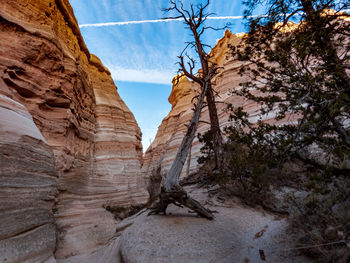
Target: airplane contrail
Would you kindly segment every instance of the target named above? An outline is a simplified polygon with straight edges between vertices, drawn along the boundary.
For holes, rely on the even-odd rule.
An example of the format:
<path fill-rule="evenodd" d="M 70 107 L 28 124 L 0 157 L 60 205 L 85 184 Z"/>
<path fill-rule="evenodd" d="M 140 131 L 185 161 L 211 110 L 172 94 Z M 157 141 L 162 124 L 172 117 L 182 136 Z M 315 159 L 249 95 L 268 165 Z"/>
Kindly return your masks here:
<path fill-rule="evenodd" d="M 79 25 L 80 28 L 93 27 L 101 27 L 116 26 L 120 26 L 134 24 L 156 23 L 168 22 L 177 21 L 183 21 L 182 17 L 177 19 L 166 19 L 146 20 L 131 21 L 119 22 L 111 22 L 101 23 L 87 24 L 83 24 Z M 245 17 L 243 16 L 221 16 L 219 17 L 209 17 L 206 19 L 211 20 L 218 20 L 223 19 L 221 20 L 228 19 L 242 19 Z"/>
<path fill-rule="evenodd" d="M 166 22 L 179 21 L 183 21 L 183 19 L 182 18 L 179 18 L 175 19 L 166 19 L 146 20 L 129 21 L 121 22 L 111 22 L 101 23 L 87 24 L 83 24 L 79 25 L 80 28 L 93 27 L 101 27 L 116 26 L 120 26 L 134 24 L 158 23 Z M 208 20 L 235 20 L 242 19 L 245 17 L 243 16 L 213 16 L 211 17 L 207 17 Z M 254 16 L 249 16 L 249 18 L 261 17 L 265 17 L 268 15 L 252 15 Z M 347 10 L 342 10 L 345 12 L 350 12 L 350 9 L 345 9 Z"/>

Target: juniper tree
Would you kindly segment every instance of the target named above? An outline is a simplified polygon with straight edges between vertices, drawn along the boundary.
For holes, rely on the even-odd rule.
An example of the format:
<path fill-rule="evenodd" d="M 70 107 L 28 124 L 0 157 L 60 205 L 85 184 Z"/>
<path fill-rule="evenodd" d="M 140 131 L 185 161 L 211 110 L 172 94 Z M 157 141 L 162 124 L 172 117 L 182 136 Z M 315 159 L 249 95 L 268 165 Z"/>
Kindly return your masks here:
<path fill-rule="evenodd" d="M 253 137 L 258 137 L 271 146 L 282 155 L 289 157 L 293 156 L 316 165 L 326 164 L 341 170 L 341 164 L 349 160 L 350 148 L 350 29 L 349 14 L 343 11 L 350 7 L 350 1 L 298 0 L 287 0 L 257 1 L 249 0 L 245 2 L 248 8 L 244 13 L 249 20 L 249 32 L 240 47 L 232 47 L 234 54 L 241 60 L 250 62 L 248 67 L 242 67 L 241 73 L 250 76 L 250 81 L 241 84 L 241 89 L 236 89 L 233 93 L 254 101 L 261 106 L 261 116 L 274 116 L 278 123 L 272 124 L 260 120 L 257 125 L 250 123 L 247 113 L 241 108 L 236 108 L 232 117 Z M 267 5 L 267 11 L 264 16 L 252 17 L 252 13 L 258 4 Z M 321 149 L 324 158 L 311 158 L 310 149 Z"/>
<path fill-rule="evenodd" d="M 232 47 L 233 52 L 246 66 L 242 68 L 241 73 L 250 77 L 248 81 L 232 92 L 254 102 L 260 107 L 261 119 L 254 123 L 243 107 L 236 107 L 231 117 L 235 122 L 233 127 L 229 128 L 229 139 L 234 145 L 243 146 L 249 159 L 260 160 L 256 167 L 266 164 L 263 168 L 274 166 L 281 169 L 269 169 L 259 178 L 268 179 L 267 191 L 278 188 L 278 181 L 293 188 L 302 189 L 308 193 L 302 198 L 290 197 L 289 209 L 291 226 L 296 227 L 300 242 L 313 246 L 317 243 L 330 242 L 325 230 L 331 225 L 336 225 L 340 231 L 349 234 L 347 223 L 350 217 L 342 211 L 347 211 L 350 203 L 349 199 L 350 119 L 350 27 L 349 12 L 350 2 L 346 0 L 264 0 L 258 1 L 246 0 L 247 8 L 245 14 L 249 21 L 249 32 L 239 47 Z M 324 262 L 348 262 L 350 258 L 346 251 L 346 246 L 343 244 L 338 247 L 325 247 L 312 255 Z M 258 18 L 252 16 L 254 10 L 260 4 L 266 6 L 266 13 Z M 294 173 L 292 169 L 282 169 L 292 167 L 298 163 L 302 173 Z M 341 204 L 343 210 L 333 210 Z M 274 123 L 265 119 L 275 119 Z"/>

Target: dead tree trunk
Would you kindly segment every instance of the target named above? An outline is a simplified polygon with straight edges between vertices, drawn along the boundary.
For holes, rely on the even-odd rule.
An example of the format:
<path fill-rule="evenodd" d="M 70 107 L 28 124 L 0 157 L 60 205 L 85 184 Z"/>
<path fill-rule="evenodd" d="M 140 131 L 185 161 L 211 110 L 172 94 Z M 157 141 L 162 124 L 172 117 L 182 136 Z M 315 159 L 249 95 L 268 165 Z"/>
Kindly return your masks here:
<path fill-rule="evenodd" d="M 186 173 L 186 177 L 188 177 L 190 172 L 191 158 L 192 144 L 191 145 L 188 156 L 187 161 Z"/>
<path fill-rule="evenodd" d="M 215 100 L 214 92 L 212 88 L 211 80 L 214 76 L 216 74 L 217 68 L 215 68 L 215 64 L 210 62 L 210 57 L 204 50 L 203 45 L 200 39 L 200 34 L 196 30 L 192 30 L 195 41 L 195 43 L 200 60 L 202 68 L 202 73 L 204 78 L 209 78 L 208 87 L 206 94 L 207 101 L 210 120 L 210 127 L 213 138 L 213 144 L 216 168 L 220 170 L 222 169 L 223 161 L 223 149 L 222 136 L 220 128 Z M 192 80 L 196 81 L 196 79 L 189 76 Z"/>
<path fill-rule="evenodd" d="M 188 154 L 197 129 L 203 104 L 204 98 L 208 89 L 208 83 L 204 83 L 201 92 L 200 96 L 198 97 L 198 101 L 196 105 L 190 122 L 188 126 L 187 131 L 183 139 L 174 161 L 167 175 L 164 185 L 165 190 L 169 192 L 170 191 L 178 189 L 180 187 L 179 182 L 179 177 L 184 165 Z"/>
<path fill-rule="evenodd" d="M 207 101 L 210 120 L 210 126 L 213 142 L 213 148 L 215 160 L 216 168 L 220 170 L 222 170 L 223 166 L 223 141 L 218 117 L 217 110 L 215 103 L 215 97 L 210 83 L 210 87 L 207 91 L 206 96 Z"/>
<path fill-rule="evenodd" d="M 207 29 L 220 30 L 224 29 L 227 27 L 219 28 L 214 28 L 210 26 L 205 26 L 205 22 L 211 13 L 206 13 L 206 10 L 210 3 L 209 0 L 203 2 L 195 7 L 192 3 L 189 10 L 184 9 L 183 1 L 169 0 L 171 7 L 163 10 L 167 12 L 176 12 L 177 16 L 165 18 L 168 19 L 176 19 L 180 18 L 184 20 L 184 22 L 191 32 L 193 36 L 193 41 L 187 42 L 187 46 L 181 54 L 179 63 L 182 73 L 190 79 L 198 84 L 202 85 L 203 79 L 206 79 L 207 86 L 207 91 L 205 95 L 207 100 L 209 114 L 211 123 L 210 127 L 213 137 L 213 141 L 216 166 L 219 170 L 222 170 L 223 162 L 223 143 L 222 134 L 220 129 L 217 111 L 215 101 L 214 91 L 212 89 L 211 79 L 215 76 L 218 70 L 215 64 L 210 60 L 211 56 L 205 51 L 205 47 L 210 47 L 202 42 L 201 38 Z M 194 48 L 198 56 L 201 67 L 201 72 L 195 75 L 193 71 L 195 67 L 195 60 L 186 54 L 186 57 L 190 60 L 186 63 L 184 63 L 183 54 L 188 47 Z M 189 70 L 186 70 L 186 66 L 189 66 Z"/>
<path fill-rule="evenodd" d="M 192 118 L 188 126 L 186 134 L 183 139 L 174 161 L 168 173 L 163 187 L 159 196 L 159 202 L 151 210 L 150 214 L 162 212 L 165 214 L 167 206 L 171 203 L 181 206 L 185 206 L 198 213 L 198 215 L 211 219 L 214 218 L 210 210 L 206 209 L 196 201 L 189 197 L 179 184 L 179 178 L 192 144 L 198 125 L 204 99 L 206 96 L 210 116 L 211 130 L 214 138 L 213 142 L 217 168 L 221 169 L 223 156 L 222 137 L 219 124 L 215 102 L 214 91 L 212 90 L 211 79 L 217 74 L 218 68 L 215 64 L 210 61 L 210 55 L 205 52 L 205 47 L 209 46 L 202 43 L 200 38 L 207 29 L 221 30 L 210 27 L 206 27 L 204 24 L 210 13 L 206 13 L 206 10 L 209 5 L 210 1 L 208 0 L 195 6 L 192 3 L 189 10 L 184 9 L 183 1 L 169 0 L 170 4 L 169 8 L 164 9 L 165 12 L 175 12 L 176 16 L 164 18 L 167 19 L 183 19 L 186 26 L 190 29 L 193 36 L 193 41 L 188 42 L 185 48 L 179 57 L 180 72 L 187 77 L 201 86 L 201 93 L 199 94 Z M 188 47 L 193 48 L 198 55 L 201 65 L 201 72 L 195 73 L 196 65 L 196 61 L 187 54 L 185 52 Z M 183 57 L 184 52 L 187 61 Z"/>
<path fill-rule="evenodd" d="M 179 181 L 180 174 L 182 170 L 193 141 L 198 125 L 203 104 L 204 98 L 208 89 L 208 82 L 204 82 L 202 86 L 201 94 L 198 98 L 198 101 L 196 105 L 190 122 L 188 126 L 186 134 L 183 139 L 174 161 L 166 177 L 164 185 L 161 190 L 159 197 L 159 201 L 151 210 L 150 214 L 157 214 L 161 212 L 166 214 L 166 210 L 169 204 L 173 203 L 174 204 L 181 207 L 185 206 L 189 208 L 201 216 L 209 219 L 213 219 L 214 217 L 211 211 L 202 206 L 201 204 L 189 197 L 185 190 L 180 186 Z"/>

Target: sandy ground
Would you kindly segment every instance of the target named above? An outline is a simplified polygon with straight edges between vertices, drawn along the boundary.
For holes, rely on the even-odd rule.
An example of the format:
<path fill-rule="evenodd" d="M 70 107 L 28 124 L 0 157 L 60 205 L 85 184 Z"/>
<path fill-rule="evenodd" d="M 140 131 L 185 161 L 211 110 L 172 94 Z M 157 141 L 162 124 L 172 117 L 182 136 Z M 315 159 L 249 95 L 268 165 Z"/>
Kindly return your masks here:
<path fill-rule="evenodd" d="M 241 205 L 231 200 L 219 202 L 216 198 L 209 198 L 204 190 L 193 188 L 188 190 L 192 196 L 211 209 L 216 211 L 214 220 L 199 218 L 186 209 L 173 206 L 169 207 L 167 216 L 159 215 L 147 216 L 147 211 L 127 219 L 117 225 L 116 237 L 108 244 L 92 254 L 73 257 L 68 260 L 58 261 L 60 263 L 74 263 L 78 262 L 85 263 L 106 263 L 110 262 L 133 263 L 181 263 L 185 262 L 208 263 L 213 262 L 218 263 L 235 262 L 239 263 L 272 262 L 294 263 L 308 262 L 305 258 L 298 256 L 292 248 L 296 246 L 291 237 L 286 234 L 287 225 L 286 220 L 278 216 Z"/>

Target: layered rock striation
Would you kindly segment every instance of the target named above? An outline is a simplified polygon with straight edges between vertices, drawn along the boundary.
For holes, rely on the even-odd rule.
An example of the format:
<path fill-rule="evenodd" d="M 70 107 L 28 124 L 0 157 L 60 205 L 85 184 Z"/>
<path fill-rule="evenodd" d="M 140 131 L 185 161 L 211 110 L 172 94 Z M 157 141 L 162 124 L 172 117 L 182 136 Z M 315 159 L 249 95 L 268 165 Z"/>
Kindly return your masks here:
<path fill-rule="evenodd" d="M 11 92 L 5 89 L 0 80 L 1 89 L 0 100 L 0 114 L 1 118 L 0 127 L 0 262 L 53 262 L 53 253 L 56 243 L 56 227 L 54 221 L 53 210 L 55 198 L 58 193 L 58 172 L 55 166 L 53 152 L 35 124 L 30 114 L 24 106 L 11 98 Z"/>
<path fill-rule="evenodd" d="M 67 0 L 27 0 L 21 1 L 5 0 L 0 2 L 0 108 L 1 112 L 0 141 L 0 261 L 17 262 L 28 260 L 34 262 L 54 261 L 53 254 L 55 250 L 55 258 L 64 258 L 96 249 L 104 244 L 114 236 L 116 222 L 113 216 L 102 207 L 106 205 L 124 206 L 145 202 L 147 196 L 144 186 L 144 180 L 140 175 L 142 151 L 140 130 L 133 115 L 119 96 L 109 72 L 95 56 L 90 54 L 81 35 L 71 7 Z"/>
<path fill-rule="evenodd" d="M 172 108 L 168 115 L 164 118 L 159 128 L 155 139 L 147 150 L 144 157 L 142 170 L 145 175 L 149 175 L 155 166 L 160 165 L 164 173 L 169 170 L 184 135 L 193 112 L 193 97 L 199 93 L 198 86 L 183 76 L 177 82 L 177 77 L 174 78 L 172 91 L 169 98 Z M 231 90 L 239 88 L 240 83 L 247 81 L 247 77 L 241 76 L 239 72 L 242 62 L 237 60 L 232 57 L 229 45 L 236 46 L 240 43 L 242 34 L 233 34 L 227 30 L 224 36 L 211 51 L 212 61 L 222 68 L 212 81 L 213 87 L 219 96 L 216 98 L 218 114 L 221 129 L 230 124 L 229 119 L 229 112 L 227 112 L 227 104 L 231 104 L 237 107 L 241 106 L 249 113 L 252 122 L 256 121 L 262 116 L 259 116 L 258 105 L 249 101 L 245 100 L 241 97 L 232 95 Z M 180 177 L 184 177 L 189 169 L 189 173 L 196 171 L 199 167 L 197 160 L 200 155 L 201 144 L 196 137 L 192 145 L 191 154 L 187 159 L 186 163 Z M 209 130 L 209 113 L 207 107 L 202 110 L 201 117 L 201 121 L 198 127 L 198 132 L 203 133 Z M 246 63 L 245 66 L 250 66 Z"/>

